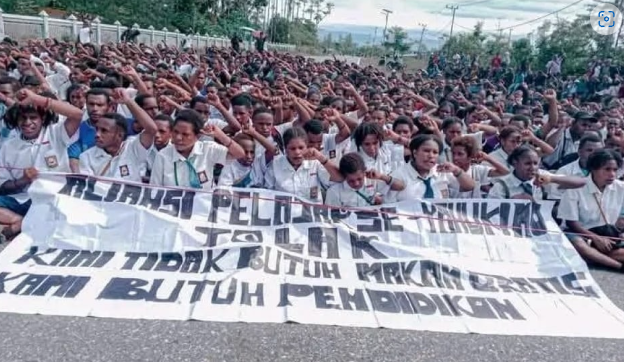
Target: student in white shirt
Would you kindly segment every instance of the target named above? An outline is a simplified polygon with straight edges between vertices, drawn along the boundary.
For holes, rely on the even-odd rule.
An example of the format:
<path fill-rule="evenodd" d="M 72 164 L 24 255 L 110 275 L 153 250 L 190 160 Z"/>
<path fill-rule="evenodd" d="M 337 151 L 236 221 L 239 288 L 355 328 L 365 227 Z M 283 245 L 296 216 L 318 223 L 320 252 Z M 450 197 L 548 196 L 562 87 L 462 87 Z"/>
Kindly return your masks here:
<path fill-rule="evenodd" d="M 257 132 L 254 128 L 249 125 L 244 125 L 242 133 L 237 134 L 233 139 L 241 146 L 245 153 L 245 157 L 227 163 L 224 168 L 219 177 L 218 186 L 228 186 L 244 188 L 255 187 L 261 187 L 264 183 L 264 176 L 265 168 L 262 167 L 263 157 L 256 156 L 256 142 L 261 143 L 268 152 L 276 153 L 277 147 Z"/>
<path fill-rule="evenodd" d="M 557 184 L 560 189 L 568 189 L 581 187 L 585 185 L 585 179 L 577 177 L 568 177 L 559 175 L 555 175 L 539 169 L 539 164 L 540 160 L 536 150 L 532 146 L 524 145 L 517 148 L 512 152 L 507 161 L 512 168 L 512 172 L 508 175 L 496 180 L 489 193 L 487 198 L 500 199 L 519 199 L 540 200 L 544 199 L 544 186 L 553 183 Z"/>
<path fill-rule="evenodd" d="M 124 104 L 130 111 L 143 130 L 137 137 L 127 138 L 128 125 L 125 117 L 117 113 L 107 113 L 96 124 L 95 146 L 82 153 L 79 157 L 79 168 L 81 174 L 105 177 L 137 182 L 142 182 L 142 168 L 148 159 L 148 151 L 153 145 L 154 137 L 158 130 L 154 121 L 145 110 L 141 107 L 120 88 L 113 91 L 113 97 L 117 104 Z"/>
<path fill-rule="evenodd" d="M 2 232 L 8 239 L 20 232 L 22 219 L 30 206 L 30 201 L 26 192 L 29 186 L 37 176 L 40 171 L 70 172 L 67 150 L 68 146 L 76 140 L 83 112 L 70 104 L 35 94 L 29 90 L 23 89 L 18 92 L 17 97 L 19 103 L 10 108 L 5 116 L 5 121 L 9 129 L 19 129 L 20 136 L 7 141 L 0 151 L 0 208 L 0 224 L 7 226 Z M 66 116 L 65 122 L 55 123 L 57 113 Z"/>
<path fill-rule="evenodd" d="M 604 147 L 602 140 L 597 134 L 592 133 L 588 133 L 581 138 L 578 151 L 579 159 L 562 167 L 555 173 L 559 175 L 583 177 L 588 176 L 590 172 L 587 168 L 587 162 L 590 155 Z M 557 200 L 561 199 L 562 193 L 558 190 L 553 189 L 549 191 L 548 199 Z"/>
<path fill-rule="evenodd" d="M 617 180 L 617 170 L 622 167 L 622 157 L 611 150 L 598 150 L 590 156 L 587 163 L 587 167 L 590 171 L 586 185 L 582 188 L 566 191 L 563 195 L 559 209 L 559 217 L 564 220 L 570 233 L 566 234 L 580 255 L 587 260 L 607 267 L 624 271 L 624 242 L 622 242 L 622 233 L 616 227 L 624 211 L 624 182 Z"/>
<path fill-rule="evenodd" d="M 278 125 L 274 125 L 274 115 L 272 111 L 265 107 L 260 107 L 254 111 L 251 119 L 253 127 L 258 133 L 276 146 L 276 150 L 272 153 L 259 143 L 256 143 L 256 157 L 263 157 L 264 163 L 263 169 L 278 155 L 284 151 L 284 146 L 283 135 L 285 131 L 291 128 L 293 124 L 292 122 L 285 123 Z M 237 108 L 242 108 L 242 106 L 237 106 Z"/>
<path fill-rule="evenodd" d="M 392 128 L 392 132 L 394 133 L 399 137 L 408 140 L 412 139 L 414 133 L 415 127 L 412 121 L 409 117 L 403 116 L 399 116 L 393 123 Z M 409 141 L 408 141 L 406 146 L 403 147 L 403 158 L 404 162 L 409 162 L 410 158 L 411 159 L 409 147 Z"/>
<path fill-rule="evenodd" d="M 509 170 L 506 165 L 499 162 L 486 153 L 480 151 L 476 141 L 472 136 L 462 136 L 453 140 L 451 148 L 453 163 L 465 172 L 470 175 L 475 182 L 475 189 L 465 192 L 459 192 L 459 186 L 456 179 L 451 179 L 450 188 L 450 198 L 458 198 L 477 199 L 482 197 L 482 188 L 489 186 L 491 177 L 500 177 L 509 174 Z M 472 163 L 486 161 L 490 165 L 484 164 Z"/>
<path fill-rule="evenodd" d="M 384 130 L 378 123 L 366 122 L 359 125 L 353 132 L 353 140 L 352 144 L 356 151 L 364 160 L 367 169 L 374 169 L 385 174 L 389 174 L 393 171 L 392 152 L 383 144 L 384 138 Z"/>
<path fill-rule="evenodd" d="M 452 162 L 452 151 L 451 147 L 453 140 L 457 138 L 462 136 L 463 122 L 459 118 L 455 117 L 451 117 L 444 120 L 441 126 L 441 129 L 444 134 L 443 148 L 439 158 L 439 163 Z"/>
<path fill-rule="evenodd" d="M 209 94 L 205 97 L 197 96 L 192 99 L 190 103 L 190 108 L 201 114 L 206 122 L 205 125 L 212 125 L 222 129 L 224 133 L 233 134 L 237 132 L 241 129 L 241 125 L 238 121 L 223 105 L 220 101 L 218 96 L 214 94 Z M 216 118 L 210 118 L 211 111 L 211 107 L 215 108 L 223 115 L 224 120 Z"/>
<path fill-rule="evenodd" d="M 522 134 L 520 129 L 516 127 L 512 126 L 507 126 L 501 130 L 499 135 L 500 143 L 500 148 L 490 153 L 490 155 L 492 158 L 505 165 L 510 166 L 507 161 L 511 153 L 516 149 L 522 145 Z"/>
<path fill-rule="evenodd" d="M 335 184 L 329 188 L 326 195 L 325 204 L 337 207 L 363 207 L 371 205 L 379 205 L 383 204 L 385 196 L 389 190 L 396 191 L 400 191 L 405 188 L 405 184 L 400 180 L 374 170 L 367 170 L 364 162 L 360 155 L 356 153 L 347 153 L 340 161 L 339 171 L 344 178 L 343 182 Z"/>
<path fill-rule="evenodd" d="M 91 43 L 91 36 L 93 32 L 92 31 L 90 23 L 88 21 L 84 21 L 86 22 L 83 22 L 83 26 L 80 30 L 79 33 L 79 42 L 82 44 L 87 44 Z"/>
<path fill-rule="evenodd" d="M 341 150 L 339 145 L 350 138 L 350 132 L 348 128 L 341 119 L 339 115 L 335 116 L 331 116 L 331 120 L 338 125 L 339 133 L 335 134 L 327 134 L 323 133 L 323 124 L 321 121 L 314 119 L 307 122 L 303 127 L 307 134 L 308 143 L 308 147 L 317 149 L 332 161 L 338 163 L 341 157 Z"/>
<path fill-rule="evenodd" d="M 269 189 L 291 193 L 305 200 L 316 203 L 322 203 L 321 186 L 329 181 L 338 182 L 344 181 L 337 166 L 316 149 L 307 147 L 307 134 L 301 127 L 295 127 L 287 130 L 284 134 L 285 155 L 281 155 L 275 158 L 269 166 L 265 175 L 265 187 Z"/>
<path fill-rule="evenodd" d="M 213 179 L 214 169 L 216 164 L 224 165 L 228 156 L 235 159 L 244 158 L 245 153 L 241 146 L 223 133 L 221 129 L 209 125 L 204 127 L 204 121 L 198 113 L 192 110 L 183 110 L 177 114 L 172 131 L 172 143 L 158 153 L 154 162 L 150 179 L 150 183 L 156 186 L 185 187 L 200 189 L 210 189 L 214 188 Z M 213 137 L 222 144 L 211 141 L 199 141 L 201 134 Z"/>
<path fill-rule="evenodd" d="M 390 199 L 394 201 L 412 201 L 426 199 L 437 199 L 449 197 L 449 189 L 450 177 L 455 177 L 459 185 L 459 192 L 466 192 L 474 189 L 475 183 L 468 174 L 458 167 L 451 163 L 438 165 L 437 162 L 442 145 L 442 141 L 437 136 L 426 134 L 421 134 L 413 138 L 410 142 L 409 148 L 412 153 L 412 161 L 408 164 L 404 165 L 392 173 L 391 176 L 403 181 L 406 187 L 404 190 L 397 193 L 390 193 Z"/>

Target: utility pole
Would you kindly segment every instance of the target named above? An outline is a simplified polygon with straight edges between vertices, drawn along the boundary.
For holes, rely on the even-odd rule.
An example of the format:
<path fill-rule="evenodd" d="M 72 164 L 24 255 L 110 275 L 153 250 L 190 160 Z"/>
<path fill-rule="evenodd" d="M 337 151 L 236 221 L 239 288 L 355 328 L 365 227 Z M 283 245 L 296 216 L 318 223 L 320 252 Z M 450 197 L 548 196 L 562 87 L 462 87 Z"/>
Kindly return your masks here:
<path fill-rule="evenodd" d="M 422 28 L 419 44 L 418 51 L 419 57 L 421 57 L 421 53 L 422 45 L 424 34 L 426 30 L 427 26 L 427 24 L 423 23 L 419 23 L 419 27 L 420 25 Z"/>
<path fill-rule="evenodd" d="M 446 9 L 447 8 L 452 10 L 452 19 L 450 32 L 449 41 L 449 57 L 451 54 L 450 55 L 451 52 L 450 47 L 452 39 L 454 26 L 455 13 L 459 6 L 457 5 L 446 5 Z"/>
<path fill-rule="evenodd" d="M 385 25 L 383 33 L 383 40 L 384 42 L 387 41 L 387 31 L 389 15 L 393 13 L 393 11 L 386 9 L 382 9 L 382 11 L 381 13 L 385 15 Z"/>

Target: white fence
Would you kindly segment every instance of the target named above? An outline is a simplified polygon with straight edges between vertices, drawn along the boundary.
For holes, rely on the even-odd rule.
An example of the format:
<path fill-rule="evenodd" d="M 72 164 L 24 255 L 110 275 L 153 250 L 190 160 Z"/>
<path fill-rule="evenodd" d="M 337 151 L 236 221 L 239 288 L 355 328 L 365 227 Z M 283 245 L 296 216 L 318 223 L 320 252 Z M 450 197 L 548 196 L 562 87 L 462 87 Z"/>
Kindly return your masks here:
<path fill-rule="evenodd" d="M 36 38 L 51 38 L 76 40 L 83 23 L 71 14 L 66 20 L 49 17 L 44 10 L 37 16 L 27 16 L 4 13 L 0 8 L 0 35 L 10 37 L 17 41 Z M 212 46 L 225 47 L 230 44 L 230 39 L 197 34 L 186 36 L 178 31 L 180 30 L 170 31 L 166 28 L 157 31 L 152 25 L 146 29 L 139 28 L 135 23 L 133 27 L 140 31 L 137 42 L 154 45 L 163 41 L 168 45 L 180 46 L 186 37 L 191 41 L 194 47 L 199 48 Z M 122 34 L 127 28 L 117 21 L 112 25 L 104 24 L 97 18 L 92 21 L 94 42 L 98 44 L 113 42 L 119 42 Z M 282 51 L 295 51 L 295 45 L 268 43 L 267 48 L 271 50 Z M 245 48 L 251 47 L 250 42 L 241 45 Z"/>

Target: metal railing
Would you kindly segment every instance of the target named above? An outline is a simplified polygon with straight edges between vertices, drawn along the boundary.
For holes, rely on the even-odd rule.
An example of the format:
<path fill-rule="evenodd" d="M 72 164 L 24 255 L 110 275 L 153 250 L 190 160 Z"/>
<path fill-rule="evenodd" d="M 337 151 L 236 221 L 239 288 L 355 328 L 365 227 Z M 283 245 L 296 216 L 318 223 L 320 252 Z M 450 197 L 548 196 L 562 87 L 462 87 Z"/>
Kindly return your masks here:
<path fill-rule="evenodd" d="M 66 19 L 51 18 L 45 11 L 41 11 L 38 16 L 28 16 L 4 13 L 0 8 L 0 34 L 3 38 L 7 36 L 17 41 L 38 38 L 53 38 L 72 41 L 77 39 L 82 23 L 72 14 Z M 166 28 L 157 31 L 152 25 L 146 29 L 140 28 L 137 23 L 131 27 L 140 31 L 137 41 L 151 46 L 163 42 L 171 46 L 181 46 L 185 38 L 196 48 L 215 46 L 220 47 L 227 47 L 230 43 L 229 39 L 207 35 L 193 34 L 187 35 L 183 34 L 178 30 L 170 31 Z M 113 42 L 120 42 L 122 34 L 127 28 L 118 21 L 111 25 L 101 23 L 98 17 L 92 21 L 92 43 L 102 44 Z M 275 51 L 294 51 L 296 46 L 288 44 L 267 43 L 267 49 Z M 251 42 L 246 42 L 240 45 L 246 49 L 252 46 Z"/>

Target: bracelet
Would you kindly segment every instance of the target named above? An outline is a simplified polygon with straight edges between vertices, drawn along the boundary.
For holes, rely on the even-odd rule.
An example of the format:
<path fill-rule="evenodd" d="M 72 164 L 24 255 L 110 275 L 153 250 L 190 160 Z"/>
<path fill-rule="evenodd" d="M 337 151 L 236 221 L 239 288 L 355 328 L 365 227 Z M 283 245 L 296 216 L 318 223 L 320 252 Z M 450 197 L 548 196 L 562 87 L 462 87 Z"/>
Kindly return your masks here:
<path fill-rule="evenodd" d="M 464 171 L 460 169 L 459 172 L 458 172 L 455 174 L 452 175 L 457 178 L 462 175 Z"/>
<path fill-rule="evenodd" d="M 393 181 L 393 177 L 391 176 L 389 176 L 389 180 L 387 181 L 386 182 L 387 185 L 391 185 Z"/>
<path fill-rule="evenodd" d="M 329 158 L 325 158 L 325 159 L 322 163 L 321 161 L 321 165 L 325 166 L 329 161 Z"/>
<path fill-rule="evenodd" d="M 225 147 L 229 149 L 233 142 L 233 141 L 230 137 L 229 139 L 230 141 L 228 145 L 226 146 Z"/>
<path fill-rule="evenodd" d="M 44 108 L 46 111 L 49 110 L 52 100 L 51 98 L 46 97 L 46 99 L 45 103 Z"/>

